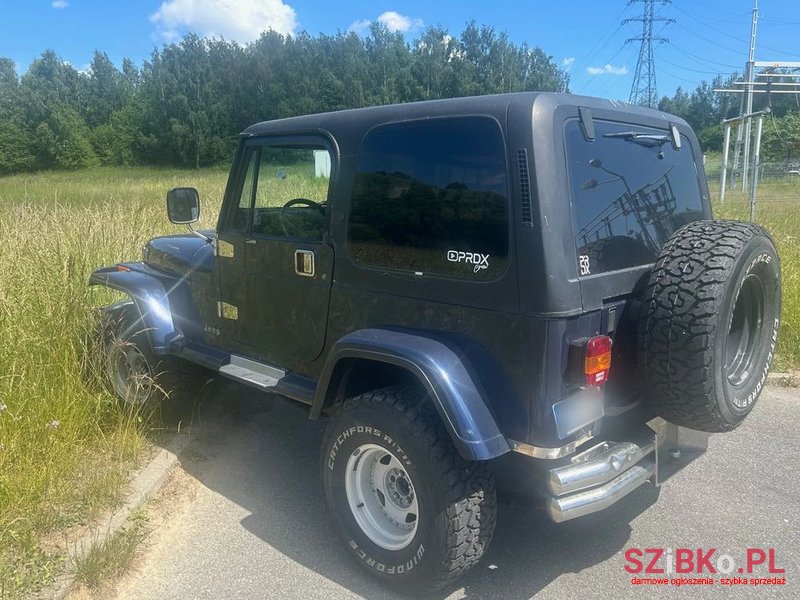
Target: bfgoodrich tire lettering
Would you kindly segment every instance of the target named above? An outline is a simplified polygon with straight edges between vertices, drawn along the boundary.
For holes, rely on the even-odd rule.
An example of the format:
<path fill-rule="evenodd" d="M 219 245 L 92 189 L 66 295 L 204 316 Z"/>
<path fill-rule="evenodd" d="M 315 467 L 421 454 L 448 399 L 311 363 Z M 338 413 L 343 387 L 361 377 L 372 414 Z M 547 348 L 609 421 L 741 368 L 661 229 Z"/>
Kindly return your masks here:
<path fill-rule="evenodd" d="M 405 388 L 386 388 L 361 395 L 348 401 L 328 426 L 322 449 L 322 476 L 326 503 L 337 533 L 360 565 L 376 577 L 409 591 L 429 591 L 442 587 L 462 575 L 479 561 L 488 546 L 495 527 L 496 497 L 494 482 L 485 463 L 466 461 L 459 456 L 429 403 L 412 390 Z M 418 505 L 419 522 L 415 524 L 413 538 L 402 544 L 400 550 L 388 550 L 373 542 L 355 518 L 345 489 L 346 469 L 353 456 L 365 448 L 372 449 L 376 446 L 382 447 L 395 458 L 413 486 L 414 498 Z"/>
<path fill-rule="evenodd" d="M 648 397 L 663 417 L 676 424 L 710 432 L 728 431 L 738 426 L 752 409 L 764 385 L 773 359 L 780 321 L 780 266 L 773 242 L 765 229 L 752 223 L 725 221 L 697 221 L 677 231 L 664 247 L 646 285 L 639 325 L 639 361 L 649 382 Z"/>

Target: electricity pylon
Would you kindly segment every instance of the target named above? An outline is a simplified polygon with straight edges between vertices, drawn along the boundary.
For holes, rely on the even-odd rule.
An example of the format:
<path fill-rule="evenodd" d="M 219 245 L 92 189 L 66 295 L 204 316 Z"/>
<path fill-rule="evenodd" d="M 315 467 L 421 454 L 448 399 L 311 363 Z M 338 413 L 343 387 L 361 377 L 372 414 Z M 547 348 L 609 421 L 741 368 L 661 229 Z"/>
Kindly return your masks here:
<path fill-rule="evenodd" d="M 640 36 L 628 38 L 625 43 L 640 42 L 640 49 L 629 99 L 630 103 L 648 106 L 653 108 L 657 107 L 658 101 L 653 43 L 660 44 L 666 43 L 669 39 L 653 34 L 653 23 L 662 22 L 668 24 L 675 20 L 657 16 L 655 8 L 656 1 L 663 6 L 670 4 L 672 0 L 629 0 L 628 5 L 643 3 L 643 13 L 641 17 L 625 19 L 623 23 L 642 22 L 642 32 Z"/>

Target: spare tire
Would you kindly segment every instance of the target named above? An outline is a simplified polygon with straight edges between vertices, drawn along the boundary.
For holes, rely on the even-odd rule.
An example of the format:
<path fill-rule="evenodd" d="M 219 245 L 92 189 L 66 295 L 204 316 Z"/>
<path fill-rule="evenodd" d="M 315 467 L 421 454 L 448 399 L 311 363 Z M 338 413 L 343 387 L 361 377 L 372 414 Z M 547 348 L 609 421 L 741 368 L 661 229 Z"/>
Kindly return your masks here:
<path fill-rule="evenodd" d="M 709 432 L 729 431 L 738 426 L 752 409 L 764 385 L 774 354 L 779 326 L 781 294 L 779 259 L 771 238 L 762 227 L 748 222 L 703 220 L 694 222 L 678 230 L 665 244 L 645 286 L 638 326 L 638 361 L 648 384 L 648 398 L 662 417 L 675 424 Z"/>

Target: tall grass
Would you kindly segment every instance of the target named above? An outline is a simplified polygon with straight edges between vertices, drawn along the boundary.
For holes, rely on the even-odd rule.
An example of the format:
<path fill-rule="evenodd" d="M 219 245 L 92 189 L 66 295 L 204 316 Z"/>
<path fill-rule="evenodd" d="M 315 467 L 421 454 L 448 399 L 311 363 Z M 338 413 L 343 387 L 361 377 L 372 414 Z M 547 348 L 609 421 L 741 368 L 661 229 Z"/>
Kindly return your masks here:
<path fill-rule="evenodd" d="M 764 226 L 771 234 L 775 242 L 781 262 L 782 286 L 782 321 L 773 371 L 793 370 L 800 368 L 800 180 L 785 178 L 763 181 L 759 185 L 755 216 L 755 221 Z M 713 204 L 715 218 L 750 220 L 750 206 L 747 194 L 738 190 L 726 192 L 726 199 L 722 204 L 716 199 Z M 712 198 L 718 198 L 718 182 L 710 181 Z"/>
<path fill-rule="evenodd" d="M 203 226 L 213 226 L 226 179 L 224 169 L 197 172 L 99 169 L 76 173 L 50 173 L 0 178 L 0 597 L 14 597 L 37 587 L 56 571 L 64 556 L 41 541 L 47 534 L 82 522 L 117 500 L 128 471 L 143 446 L 146 426 L 141 415 L 122 409 L 102 387 L 88 384 L 85 370 L 86 341 L 93 323 L 93 307 L 114 299 L 108 290 L 87 287 L 88 274 L 96 267 L 140 257 L 142 244 L 153 235 L 181 230 L 166 221 L 164 199 L 167 188 L 193 184 L 206 199 Z"/>
<path fill-rule="evenodd" d="M 139 258 L 144 242 L 155 235 L 182 231 L 167 222 L 164 206 L 165 191 L 172 187 L 190 185 L 198 188 L 204 203 L 200 227 L 214 227 L 227 176 L 224 168 L 193 171 L 139 169 L 95 169 L 76 173 L 47 173 L 0 178 L 0 598 L 19 596 L 39 586 L 59 568 L 64 555 L 46 540 L 65 527 L 82 522 L 117 500 L 128 473 L 146 442 L 147 423 L 141 415 L 121 408 L 104 389 L 88 384 L 84 373 L 85 341 L 93 323 L 93 308 L 114 299 L 108 290 L 86 287 L 88 275 L 95 267 Z M 781 202 L 790 191 L 763 186 L 757 219 L 773 233 L 781 256 L 784 286 L 784 316 L 776 365 L 778 369 L 800 367 L 800 212 L 793 203 Z M 748 218 L 748 208 L 743 197 L 734 193 L 724 205 L 715 205 L 716 216 L 723 218 Z"/>

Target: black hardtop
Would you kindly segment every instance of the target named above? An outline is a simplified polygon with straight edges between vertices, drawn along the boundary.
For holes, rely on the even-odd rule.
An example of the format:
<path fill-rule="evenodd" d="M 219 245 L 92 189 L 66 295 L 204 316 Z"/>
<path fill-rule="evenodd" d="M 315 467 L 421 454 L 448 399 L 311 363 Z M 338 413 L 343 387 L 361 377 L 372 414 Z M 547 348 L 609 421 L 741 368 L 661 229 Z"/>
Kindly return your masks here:
<path fill-rule="evenodd" d="M 436 117 L 475 115 L 494 116 L 505 129 L 505 114 L 522 111 L 532 115 L 534 108 L 541 110 L 541 116 L 550 115 L 560 107 L 581 107 L 605 111 L 623 112 L 630 117 L 636 115 L 644 120 L 670 122 L 687 125 L 682 119 L 653 109 L 621 102 L 571 94 L 544 92 L 519 92 L 511 93 L 444 99 L 352 109 L 299 116 L 260 122 L 248 127 L 241 135 L 254 136 L 277 134 L 289 134 L 302 131 L 317 130 L 341 133 L 354 129 L 365 131 L 379 124 Z"/>
<path fill-rule="evenodd" d="M 701 155 L 696 139 L 689 126 L 680 118 L 655 110 L 622 102 L 568 94 L 537 92 L 521 92 L 408 103 L 314 114 L 256 123 L 242 133 L 244 139 L 257 137 L 320 134 L 328 139 L 345 175 L 337 203 L 340 210 L 347 211 L 355 156 L 368 131 L 383 124 L 461 116 L 484 116 L 496 120 L 501 129 L 507 149 L 511 218 L 509 268 L 502 277 L 490 285 L 431 278 L 419 281 L 402 277 L 380 279 L 381 289 L 398 294 L 416 294 L 416 288 L 424 286 L 424 297 L 449 303 L 456 297 L 463 303 L 497 310 L 551 317 L 571 317 L 600 308 L 606 298 L 629 294 L 638 280 L 650 267 L 644 266 L 604 276 L 584 290 L 578 278 L 575 241 L 573 237 L 570 192 L 563 138 L 563 122 L 581 116 L 666 130 L 674 122 L 690 141 L 696 157 Z M 341 260 L 337 267 L 338 279 L 362 280 L 364 270 Z M 530 175 L 530 196 L 527 202 L 532 214 L 527 221 L 523 216 L 522 190 L 528 183 L 521 181 L 520 160 Z M 343 225 L 338 231 L 334 220 L 333 240 L 344 240 Z"/>

